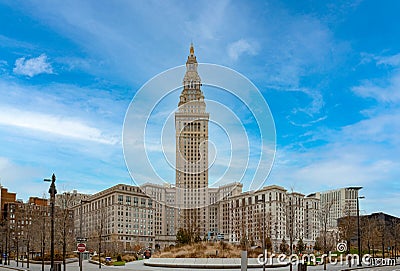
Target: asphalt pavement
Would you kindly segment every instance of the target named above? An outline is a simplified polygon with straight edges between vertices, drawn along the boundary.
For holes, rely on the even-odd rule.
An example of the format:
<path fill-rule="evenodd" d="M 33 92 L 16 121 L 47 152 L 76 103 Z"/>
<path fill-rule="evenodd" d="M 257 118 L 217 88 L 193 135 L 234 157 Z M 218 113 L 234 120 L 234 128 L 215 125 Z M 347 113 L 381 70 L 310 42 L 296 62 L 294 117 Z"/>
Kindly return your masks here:
<path fill-rule="evenodd" d="M 135 271 L 155 271 L 159 270 L 178 271 L 185 271 L 189 269 L 185 268 L 169 268 L 153 267 L 145 266 L 142 261 L 137 261 L 128 263 L 124 266 L 120 267 L 108 266 L 103 266 L 100 270 L 97 264 L 96 265 L 84 260 L 83 265 L 83 271 L 116 271 L 120 270 Z M 396 266 L 376 267 L 364 267 L 360 270 L 373 271 L 400 271 L 400 266 Z M 340 265 L 342 264 L 333 265 L 327 264 L 327 271 L 336 271 L 349 269 L 347 265 Z M 77 262 L 68 264 L 65 271 L 79 271 L 79 267 Z M 5 271 L 16 270 L 8 268 L 16 268 L 16 262 L 12 261 L 10 266 L 0 265 L 0 270 Z M 41 271 L 41 264 L 30 264 L 29 271 Z M 308 266 L 307 271 L 320 271 L 324 270 L 322 266 Z M 284 271 L 288 271 L 290 267 L 283 267 L 279 268 L 267 268 L 267 270 Z M 241 269 L 206 269 L 210 271 L 219 271 L 223 270 L 230 271 L 237 271 Z M 263 268 L 252 268 L 248 271 L 261 271 Z M 45 271 L 50 271 L 50 268 L 47 264 L 45 267 Z M 293 266 L 293 271 L 298 271 L 297 266 Z M 25 262 L 23 269 L 28 270 Z M 22 267 L 20 262 L 18 268 L 22 268 Z M 205 269 L 197 269 L 200 271 Z M 60 270 L 64 271 L 63 269 Z"/>

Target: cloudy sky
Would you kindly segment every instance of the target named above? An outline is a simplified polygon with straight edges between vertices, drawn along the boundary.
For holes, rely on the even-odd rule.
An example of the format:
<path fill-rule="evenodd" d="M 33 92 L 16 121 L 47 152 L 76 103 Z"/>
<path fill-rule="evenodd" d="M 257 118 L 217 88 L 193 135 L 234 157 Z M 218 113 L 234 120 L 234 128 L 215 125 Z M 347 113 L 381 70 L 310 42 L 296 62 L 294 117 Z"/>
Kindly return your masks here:
<path fill-rule="evenodd" d="M 166 70 L 185 63 L 190 42 L 195 43 L 197 59 L 201 62 L 218 64 L 234 69 L 250 79 L 261 92 L 270 107 L 276 126 L 276 157 L 271 173 L 266 183 L 273 183 L 308 194 L 312 192 L 354 185 L 364 186 L 362 193 L 367 198 L 361 202 L 362 213 L 380 211 L 400 216 L 400 194 L 400 33 L 398 12 L 400 5 L 399 1 L 218 1 L 211 5 L 209 1 L 74 1 L 0 1 L 0 183 L 26 200 L 29 195 L 40 196 L 47 192 L 48 185 L 42 181 L 56 172 L 58 191 L 75 189 L 85 192 L 94 192 L 118 183 L 133 183 L 125 164 L 122 147 L 122 130 L 126 111 L 134 95 L 149 79 Z"/>

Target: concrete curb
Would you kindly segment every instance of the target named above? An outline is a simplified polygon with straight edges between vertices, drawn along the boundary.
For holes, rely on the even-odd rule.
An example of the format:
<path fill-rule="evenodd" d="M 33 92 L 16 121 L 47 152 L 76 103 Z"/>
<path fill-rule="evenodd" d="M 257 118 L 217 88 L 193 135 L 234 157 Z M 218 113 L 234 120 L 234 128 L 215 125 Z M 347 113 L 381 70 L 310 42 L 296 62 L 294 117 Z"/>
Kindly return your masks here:
<path fill-rule="evenodd" d="M 24 271 L 29 270 L 24 268 L 14 267 L 10 266 L 1 264 L 0 267 L 3 268 L 13 270 Z"/>
<path fill-rule="evenodd" d="M 153 258 L 144 260 L 144 265 L 154 267 L 162 267 L 179 268 L 202 269 L 236 269 L 241 268 L 240 262 L 240 258 L 217 258 L 219 259 L 211 258 Z M 281 264 L 277 263 L 273 265 L 266 265 L 266 268 L 273 268 L 284 267 L 289 265 L 289 263 Z M 248 263 L 247 268 L 261 268 L 262 266 L 261 264 L 252 262 L 254 263 Z"/>
<path fill-rule="evenodd" d="M 99 262 L 94 260 L 89 259 L 88 262 L 95 265 L 99 265 Z M 101 266 L 107 266 L 105 264 L 101 263 Z"/>

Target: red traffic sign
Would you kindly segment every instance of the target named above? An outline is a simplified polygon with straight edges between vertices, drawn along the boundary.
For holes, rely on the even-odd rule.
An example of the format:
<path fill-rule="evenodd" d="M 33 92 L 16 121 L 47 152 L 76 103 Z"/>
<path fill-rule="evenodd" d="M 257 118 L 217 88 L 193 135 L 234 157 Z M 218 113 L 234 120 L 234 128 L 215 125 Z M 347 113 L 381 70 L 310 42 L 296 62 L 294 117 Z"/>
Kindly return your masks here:
<path fill-rule="evenodd" d="M 86 244 L 82 243 L 79 243 L 77 246 L 77 248 L 78 252 L 82 253 L 86 251 Z"/>

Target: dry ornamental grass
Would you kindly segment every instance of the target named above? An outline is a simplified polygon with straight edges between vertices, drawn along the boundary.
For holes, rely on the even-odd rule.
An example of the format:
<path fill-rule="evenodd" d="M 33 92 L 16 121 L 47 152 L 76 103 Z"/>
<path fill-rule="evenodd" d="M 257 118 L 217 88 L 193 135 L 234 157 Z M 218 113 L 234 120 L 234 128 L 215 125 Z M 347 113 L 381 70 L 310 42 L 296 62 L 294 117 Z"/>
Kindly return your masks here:
<path fill-rule="evenodd" d="M 238 246 L 226 243 L 212 243 L 200 242 L 202 243 L 188 244 L 190 245 L 177 246 L 165 249 L 161 252 L 155 253 L 152 257 L 159 258 L 241 258 L 241 248 Z M 260 249 L 253 249 L 255 250 L 248 249 L 248 257 L 252 258 L 256 258 L 263 251 Z"/>

